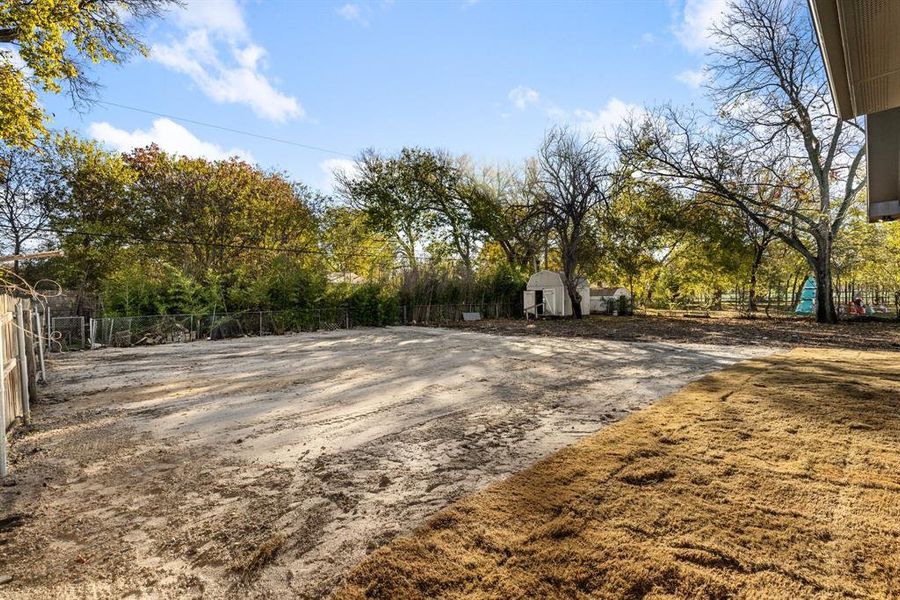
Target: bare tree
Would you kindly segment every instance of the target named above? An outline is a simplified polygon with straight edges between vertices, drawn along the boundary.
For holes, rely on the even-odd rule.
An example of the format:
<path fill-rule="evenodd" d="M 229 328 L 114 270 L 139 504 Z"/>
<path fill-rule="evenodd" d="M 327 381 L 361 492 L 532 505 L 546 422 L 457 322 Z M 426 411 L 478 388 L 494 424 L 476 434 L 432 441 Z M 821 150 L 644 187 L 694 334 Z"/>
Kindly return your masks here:
<path fill-rule="evenodd" d="M 709 92 L 717 110 L 713 117 L 705 117 L 696 110 L 681 111 L 668 107 L 655 109 L 643 123 L 628 123 L 620 132 L 618 148 L 646 173 L 667 179 L 689 195 L 702 194 L 743 212 L 756 226 L 778 238 L 802 256 L 817 276 L 817 321 L 834 322 L 838 319 L 833 300 L 831 267 L 832 245 L 864 183 L 861 164 L 864 154 L 862 129 L 854 122 L 843 122 L 836 116 L 810 18 L 804 4 L 794 0 L 740 0 L 731 4 L 722 24 L 714 30 L 715 45 L 711 53 Z"/>
<path fill-rule="evenodd" d="M 0 245 L 4 252 L 9 252 L 15 255 L 21 254 L 29 242 L 46 235 L 46 228 L 49 222 L 49 214 L 47 201 L 48 175 L 40 156 L 36 151 L 22 149 L 14 146 L 0 145 Z M 18 273 L 19 263 L 14 261 L 14 271 Z"/>
<path fill-rule="evenodd" d="M 605 149 L 595 136 L 584 138 L 568 128 L 557 127 L 548 132 L 539 151 L 535 189 L 548 227 L 554 235 L 561 258 L 566 289 L 571 302 L 574 316 L 581 319 L 581 299 L 577 286 L 579 264 L 583 257 L 584 238 L 590 214 L 599 207 L 608 208 L 611 176 L 608 168 Z"/>

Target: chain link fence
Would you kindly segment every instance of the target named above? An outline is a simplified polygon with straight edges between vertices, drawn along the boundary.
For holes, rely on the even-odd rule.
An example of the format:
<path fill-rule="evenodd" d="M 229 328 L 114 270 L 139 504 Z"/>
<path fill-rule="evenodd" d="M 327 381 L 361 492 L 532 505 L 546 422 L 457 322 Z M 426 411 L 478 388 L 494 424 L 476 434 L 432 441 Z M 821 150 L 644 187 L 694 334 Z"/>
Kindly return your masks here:
<path fill-rule="evenodd" d="M 356 323 L 353 310 L 347 307 L 326 308 L 272 311 L 247 311 L 199 315 L 185 314 L 106 317 L 93 319 L 81 317 L 55 317 L 51 319 L 52 340 L 50 346 L 51 351 L 64 351 L 105 347 L 126 347 L 268 335 L 348 329 L 358 325 L 374 324 L 362 317 Z M 378 321 L 378 325 L 434 325 L 463 321 L 463 313 L 478 313 L 481 319 L 520 318 L 524 315 L 522 303 L 481 302 L 482 303 L 427 304 L 400 306 L 396 317 Z"/>
<path fill-rule="evenodd" d="M 64 351 L 84 349 L 88 347 L 88 341 L 85 328 L 85 317 L 81 316 L 68 316 L 64 317 L 53 317 L 50 319 L 51 323 L 51 331 L 49 337 L 49 341 L 50 349 L 54 351 Z"/>
<path fill-rule="evenodd" d="M 307 332 L 325 330 L 348 329 L 353 326 L 350 311 L 343 307 L 330 308 L 272 311 L 250 311 L 201 315 L 165 315 L 110 317 L 91 319 L 88 344 L 90 348 L 105 346 L 120 347 L 185 342 L 204 339 L 223 339 L 250 336 L 281 335 L 288 333 Z"/>
<path fill-rule="evenodd" d="M 522 302 L 512 303 L 481 302 L 483 303 L 428 304 L 405 306 L 400 306 L 400 313 L 397 320 L 399 324 L 406 325 L 416 324 L 423 325 L 458 322 L 464 320 L 463 313 L 478 313 L 481 319 L 522 318 L 524 314 L 524 306 Z"/>

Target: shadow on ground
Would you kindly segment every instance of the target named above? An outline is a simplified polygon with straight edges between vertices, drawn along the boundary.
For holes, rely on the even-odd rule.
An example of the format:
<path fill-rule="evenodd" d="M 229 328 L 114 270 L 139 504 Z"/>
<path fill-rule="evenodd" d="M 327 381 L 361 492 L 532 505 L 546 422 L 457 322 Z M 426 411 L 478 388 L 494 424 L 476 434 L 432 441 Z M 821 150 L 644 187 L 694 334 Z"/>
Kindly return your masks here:
<path fill-rule="evenodd" d="M 370 552 L 411 529 L 448 504 L 513 473 L 703 376 L 744 358 L 769 354 L 769 349 L 734 347 L 501 337 L 443 329 L 384 328 L 85 352 L 52 357 L 51 383 L 34 409 L 34 427 L 17 430 L 10 452 L 11 477 L 0 490 L 0 598 L 133 597 L 208 598 L 323 598 L 332 592 L 349 570 Z"/>

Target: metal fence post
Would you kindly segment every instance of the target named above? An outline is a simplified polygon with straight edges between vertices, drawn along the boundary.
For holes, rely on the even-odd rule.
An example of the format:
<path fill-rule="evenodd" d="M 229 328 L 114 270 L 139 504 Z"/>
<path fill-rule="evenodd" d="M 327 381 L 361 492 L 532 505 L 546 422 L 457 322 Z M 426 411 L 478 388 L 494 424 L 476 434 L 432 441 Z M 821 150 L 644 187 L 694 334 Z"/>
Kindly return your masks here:
<path fill-rule="evenodd" d="M 259 336 L 262 337 L 263 335 L 263 314 L 261 310 L 259 313 Z"/>
<path fill-rule="evenodd" d="M 42 315 L 35 310 L 34 315 L 38 339 L 38 345 L 41 375 L 41 381 L 46 383 L 46 377 L 44 357 L 44 349 L 42 339 Z"/>
<path fill-rule="evenodd" d="M 30 408 L 30 403 L 28 383 L 28 362 L 26 357 L 24 317 L 23 313 L 22 300 L 16 302 L 16 320 L 17 334 L 18 356 L 18 367 L 20 378 L 20 386 L 21 390 L 24 421 L 27 425 L 31 419 Z"/>

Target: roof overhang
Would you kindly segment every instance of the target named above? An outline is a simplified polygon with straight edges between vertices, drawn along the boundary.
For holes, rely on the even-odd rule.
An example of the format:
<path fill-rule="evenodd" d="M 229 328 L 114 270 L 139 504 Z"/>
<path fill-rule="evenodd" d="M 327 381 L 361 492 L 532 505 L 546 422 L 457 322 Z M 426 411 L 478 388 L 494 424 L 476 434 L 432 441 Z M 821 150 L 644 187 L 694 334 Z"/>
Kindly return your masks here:
<path fill-rule="evenodd" d="M 808 0 L 838 116 L 846 120 L 866 115 L 867 142 L 869 219 L 873 221 L 900 218 L 900 111 L 896 110 L 900 105 L 900 0 Z"/>

